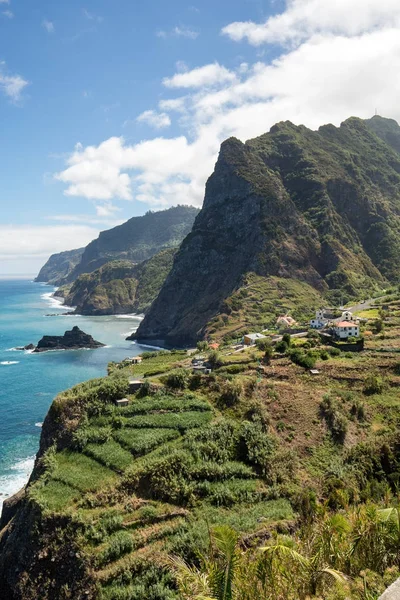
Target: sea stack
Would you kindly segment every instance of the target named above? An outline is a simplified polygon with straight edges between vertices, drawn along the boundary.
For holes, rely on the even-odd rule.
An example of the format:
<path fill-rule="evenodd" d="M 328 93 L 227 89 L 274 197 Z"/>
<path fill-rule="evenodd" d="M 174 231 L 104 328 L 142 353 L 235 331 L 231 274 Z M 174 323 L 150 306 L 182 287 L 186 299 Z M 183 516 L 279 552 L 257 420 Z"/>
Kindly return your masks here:
<path fill-rule="evenodd" d="M 94 340 L 92 336 L 84 332 L 76 325 L 72 330 L 65 332 L 63 336 L 45 336 L 39 341 L 37 346 L 33 352 L 37 353 L 53 350 L 63 350 L 86 349 L 93 349 L 103 347 L 105 345 L 95 340 Z"/>

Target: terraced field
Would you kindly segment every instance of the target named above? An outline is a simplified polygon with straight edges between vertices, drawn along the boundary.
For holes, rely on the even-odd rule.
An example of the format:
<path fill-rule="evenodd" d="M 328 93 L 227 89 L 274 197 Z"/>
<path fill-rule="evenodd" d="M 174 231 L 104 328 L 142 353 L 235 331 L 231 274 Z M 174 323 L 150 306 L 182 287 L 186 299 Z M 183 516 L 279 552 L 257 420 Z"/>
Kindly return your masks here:
<path fill-rule="evenodd" d="M 244 443 L 239 424 L 222 417 L 203 396 L 189 392 L 161 392 L 145 398 L 131 397 L 128 407 L 118 408 L 106 403 L 100 411 L 85 420 L 75 434 L 72 448 L 46 453 L 46 473 L 30 488 L 30 497 L 51 520 L 63 515 L 71 519 L 79 529 L 79 551 L 85 558 L 92 584 L 104 600 L 144 598 L 154 586 L 154 598 L 175 598 L 174 583 L 166 568 L 167 555 L 185 545 L 191 546 L 191 518 L 196 514 L 197 528 L 204 540 L 207 534 L 207 521 L 218 518 L 211 508 L 226 506 L 228 522 L 235 521 L 235 512 L 243 524 L 243 530 L 257 530 L 260 517 L 264 523 L 290 519 L 293 512 L 288 502 L 269 500 L 268 489 L 251 464 L 240 458 L 239 446 Z M 250 516 L 245 515 L 252 505 Z"/>

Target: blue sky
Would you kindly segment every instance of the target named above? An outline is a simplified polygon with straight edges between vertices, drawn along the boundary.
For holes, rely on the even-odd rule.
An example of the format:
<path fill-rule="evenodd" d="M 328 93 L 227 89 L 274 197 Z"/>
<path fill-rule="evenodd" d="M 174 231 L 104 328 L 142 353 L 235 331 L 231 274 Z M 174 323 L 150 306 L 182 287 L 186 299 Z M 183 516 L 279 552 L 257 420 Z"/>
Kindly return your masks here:
<path fill-rule="evenodd" d="M 282 1 L 242 0 L 160 1 L 107 0 L 65 2 L 21 0 L 0 0 L 0 240 L 0 275 L 35 272 L 49 253 L 87 243 L 100 231 L 132 216 L 180 203 L 201 205 L 205 180 L 211 172 L 222 140 L 232 134 L 244 140 L 267 131 L 274 122 L 285 118 L 314 127 L 329 121 L 337 124 L 349 115 L 370 116 L 378 105 L 380 113 L 397 118 L 399 85 L 393 76 L 400 65 L 400 9 L 394 0 L 336 0 L 296 0 Z"/>

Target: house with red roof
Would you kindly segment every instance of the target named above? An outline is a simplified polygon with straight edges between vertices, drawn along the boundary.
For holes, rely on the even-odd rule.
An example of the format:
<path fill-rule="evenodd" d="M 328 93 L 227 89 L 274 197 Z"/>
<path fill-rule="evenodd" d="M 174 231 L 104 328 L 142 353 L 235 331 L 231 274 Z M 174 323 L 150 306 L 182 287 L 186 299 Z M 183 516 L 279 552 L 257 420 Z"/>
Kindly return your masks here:
<path fill-rule="evenodd" d="M 334 332 L 337 337 L 341 339 L 346 339 L 350 337 L 359 337 L 360 333 L 360 328 L 359 323 L 352 321 L 343 320 L 335 323 Z"/>

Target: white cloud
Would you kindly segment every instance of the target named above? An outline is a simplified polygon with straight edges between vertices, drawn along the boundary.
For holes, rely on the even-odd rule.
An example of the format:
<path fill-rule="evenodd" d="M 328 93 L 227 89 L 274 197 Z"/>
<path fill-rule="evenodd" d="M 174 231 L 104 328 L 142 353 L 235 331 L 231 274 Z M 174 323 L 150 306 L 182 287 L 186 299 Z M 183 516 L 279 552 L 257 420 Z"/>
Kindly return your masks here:
<path fill-rule="evenodd" d="M 0 260 L 5 259 L 9 260 L 33 257 L 40 258 L 46 258 L 52 253 L 77 248 L 86 245 L 98 235 L 98 229 L 82 225 L 54 225 L 44 226 L 16 225 L 8 225 L 0 224 Z"/>
<path fill-rule="evenodd" d="M 6 17 L 10 19 L 14 18 L 14 13 L 10 10 L 6 10 L 1 13 Z"/>
<path fill-rule="evenodd" d="M 98 23 L 99 23 L 103 22 L 104 18 L 90 12 L 86 9 L 84 7 L 83 12 L 84 16 L 90 21 L 94 21 Z"/>
<path fill-rule="evenodd" d="M 0 0 L 0 4 L 10 4 L 10 0 Z"/>
<path fill-rule="evenodd" d="M 47 221 L 52 221 L 66 223 L 76 223 L 88 225 L 101 225 L 103 229 L 106 225 L 109 229 L 110 228 L 122 223 L 124 221 L 121 219 L 116 219 L 109 216 L 95 216 L 88 214 L 60 214 L 58 215 L 51 215 L 46 217 Z"/>
<path fill-rule="evenodd" d="M 213 63 L 205 66 L 196 68 L 190 71 L 175 74 L 173 77 L 163 79 L 164 86 L 171 88 L 199 88 L 203 86 L 208 86 L 230 82 L 234 81 L 237 78 L 235 74 L 217 63 Z"/>
<path fill-rule="evenodd" d="M 202 204 L 205 180 L 212 172 L 221 141 L 232 135 L 244 140 L 265 133 L 276 121 L 287 120 L 313 128 L 331 122 L 337 125 L 351 115 L 369 118 L 377 107 L 380 114 L 400 120 L 400 81 L 397 75 L 400 69 L 400 25 L 392 26 L 392 3 L 382 0 L 381 5 L 386 5 L 386 11 L 380 10 L 379 22 L 368 16 L 370 29 L 351 35 L 349 23 L 343 25 L 347 33 L 322 32 L 317 26 L 306 39 L 281 49 L 280 57 L 270 62 L 249 62 L 232 71 L 217 63 L 175 75 L 162 81 L 168 89 L 184 88 L 186 96 L 161 100 L 158 104 L 159 110 L 171 113 L 177 112 L 182 135 L 174 138 L 159 137 L 129 145 L 121 138 L 111 138 L 98 146 L 80 147 L 70 157 L 66 170 L 57 175 L 66 185 L 66 194 L 109 200 L 115 197 L 138 200 L 154 207 L 185 203 Z M 348 3 L 338 2 L 342 9 L 342 19 L 335 13 L 337 23 L 346 22 Z M 299 2 L 291 2 L 283 15 L 291 14 Z M 371 15 L 369 0 L 365 0 L 366 14 Z M 288 36 L 281 34 L 282 41 L 286 41 Z"/>
<path fill-rule="evenodd" d="M 222 33 L 228 36 L 235 41 L 246 39 L 249 43 L 256 46 L 266 43 L 280 43 L 290 41 L 298 42 L 318 33 L 353 36 L 368 32 L 377 28 L 400 26 L 400 3 L 396 0 L 335 0 L 331 2 L 324 0 L 287 0 L 287 9 L 281 14 L 270 17 L 264 24 L 258 24 L 250 21 L 246 22 L 234 22 L 223 28 Z"/>
<path fill-rule="evenodd" d="M 171 30 L 167 31 L 163 30 L 160 30 L 156 32 L 157 37 L 163 38 L 165 39 L 169 37 L 182 37 L 194 40 L 201 34 L 199 32 L 186 26 L 176 26 Z"/>
<path fill-rule="evenodd" d="M 173 99 L 168 99 L 162 100 L 159 102 L 159 106 L 160 110 L 165 111 L 170 111 L 183 112 L 185 109 L 186 96 L 182 97 L 181 97 Z"/>
<path fill-rule="evenodd" d="M 152 110 L 147 110 L 138 116 L 136 120 L 140 123 L 145 123 L 157 129 L 160 129 L 168 127 L 171 125 L 171 120 L 169 116 L 165 113 L 158 113 Z"/>
<path fill-rule="evenodd" d="M 3 92 L 14 104 L 20 101 L 22 93 L 25 88 L 29 83 L 29 82 L 19 75 L 11 75 L 6 71 L 6 62 L 0 62 L 0 92 Z"/>
<path fill-rule="evenodd" d="M 46 19 L 45 18 L 42 22 L 42 26 L 49 34 L 54 33 L 55 29 L 54 23 Z"/>

